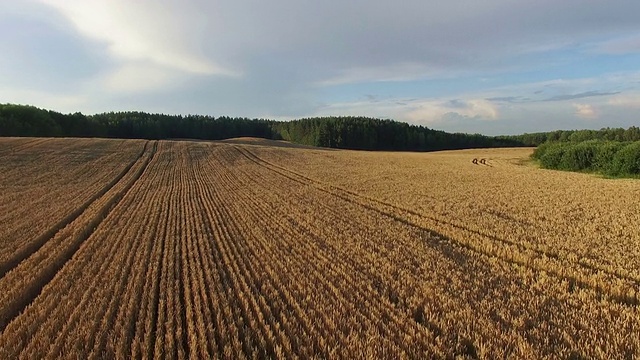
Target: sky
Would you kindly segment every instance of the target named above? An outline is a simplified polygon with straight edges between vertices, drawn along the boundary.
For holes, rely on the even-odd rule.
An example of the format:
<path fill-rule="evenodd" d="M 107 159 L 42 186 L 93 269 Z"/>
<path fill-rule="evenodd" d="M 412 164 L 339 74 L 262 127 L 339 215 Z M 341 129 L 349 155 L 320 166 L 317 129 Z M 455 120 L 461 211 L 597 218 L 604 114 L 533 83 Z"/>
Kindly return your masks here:
<path fill-rule="evenodd" d="M 86 114 L 132 110 L 170 114 L 197 114 L 286 120 L 313 116 L 354 115 L 397 120 L 441 130 L 492 135 L 570 129 L 640 126 L 640 0 L 447 0 L 402 0 L 398 1 L 366 0 L 152 0 L 0 0 L 0 103 L 28 104 L 65 113 L 82 112 Z"/>

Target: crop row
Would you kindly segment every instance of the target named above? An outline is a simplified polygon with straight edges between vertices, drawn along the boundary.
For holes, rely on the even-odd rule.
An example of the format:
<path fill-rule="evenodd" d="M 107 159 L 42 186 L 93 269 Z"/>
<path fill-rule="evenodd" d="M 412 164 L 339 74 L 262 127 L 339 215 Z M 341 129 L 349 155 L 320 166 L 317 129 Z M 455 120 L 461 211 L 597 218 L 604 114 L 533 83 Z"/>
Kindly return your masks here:
<path fill-rule="evenodd" d="M 290 170 L 276 158 L 262 159 L 269 152 L 260 147 L 210 143 L 162 141 L 151 147 L 114 186 L 36 252 L 0 280 L 0 294 L 8 293 L 1 303 L 6 326 L 0 335 L 0 358 L 41 358 L 64 357 L 101 358 L 452 358 L 460 356 L 470 358 L 636 357 L 640 352 L 638 307 L 613 300 L 611 290 L 577 283 L 578 276 L 601 286 L 606 279 L 620 279 L 614 274 L 597 274 L 573 263 L 560 273 L 539 260 L 533 248 L 454 226 L 451 220 L 433 217 Z M 285 149 L 288 159 L 294 164 L 300 149 Z M 30 282 L 37 285 L 35 293 L 26 293 Z M 21 303 L 11 308 L 13 297 Z"/>
<path fill-rule="evenodd" d="M 79 215 L 87 207 L 114 185 L 140 157 L 143 150 L 143 142 L 136 141 L 126 142 L 107 140 L 98 141 L 93 140 L 37 139 L 32 141 L 25 140 L 12 145 L 0 140 L 0 146 L 6 150 L 4 155 L 0 155 L 0 171 L 3 175 L 0 184 L 4 190 L 0 195 L 0 221 L 4 225 L 0 230 L 0 277 L 39 248 L 51 237 Z M 12 149 L 7 155 L 8 149 Z"/>
<path fill-rule="evenodd" d="M 479 283 L 473 292 L 471 284 L 461 284 L 461 292 L 471 294 L 485 294 L 494 292 L 492 302 L 481 297 L 480 309 L 472 310 L 480 315 L 484 312 L 488 322 L 486 328 L 478 333 L 488 333 L 487 329 L 494 327 L 497 309 L 519 309 L 520 317 L 525 319 L 529 327 L 540 329 L 549 321 L 566 322 L 567 326 L 561 330 L 571 333 L 570 322 L 583 323 L 592 333 L 577 336 L 583 329 L 572 335 L 577 343 L 589 344 L 607 331 L 589 315 L 578 315 L 576 310 L 600 313 L 619 313 L 620 308 L 624 309 L 626 321 L 637 315 L 634 305 L 637 301 L 637 286 L 634 279 L 626 279 L 613 274 L 603 273 L 577 264 L 565 263 L 564 267 L 559 259 L 550 258 L 513 243 L 455 226 L 445 219 L 435 219 L 413 212 L 327 184 L 319 182 L 267 162 L 262 162 L 247 149 L 240 149 L 247 158 L 294 182 L 306 184 L 302 195 L 319 204 L 326 204 L 345 218 L 347 213 L 335 205 L 335 197 L 354 204 L 361 215 L 367 209 L 379 215 L 369 219 L 358 216 L 358 223 L 370 225 L 381 222 L 380 218 L 391 219 L 417 229 L 424 229 L 431 237 L 440 238 L 438 242 L 426 241 L 446 254 L 461 252 L 454 261 L 467 264 L 472 260 L 481 263 L 486 262 L 498 267 L 486 269 L 486 263 L 479 269 L 465 269 L 452 278 L 446 274 L 453 274 L 456 268 L 446 271 L 440 276 L 431 275 L 432 279 L 447 279 L 453 283 L 462 280 L 484 279 L 489 286 Z M 420 257 L 425 249 L 415 249 L 416 239 L 400 242 L 403 237 L 393 236 L 393 243 L 406 248 L 407 252 L 395 260 L 399 263 L 429 261 Z M 403 269 L 410 274 L 407 280 L 388 279 L 389 283 L 411 284 L 414 289 L 420 285 L 419 272 L 406 263 Z M 535 311 L 518 306 L 517 293 L 521 293 L 521 302 L 530 303 L 538 300 L 545 312 L 550 312 L 548 318 L 535 317 Z M 609 334 L 612 343 L 626 344 L 617 351 L 632 353 L 637 352 L 638 341 L 627 343 L 616 338 L 616 334 Z M 317 213 L 324 220 L 312 222 L 321 226 L 328 223 L 339 229 L 339 218 L 331 220 Z M 365 238 L 375 240 L 368 252 L 370 254 L 386 244 L 378 242 L 379 237 L 369 235 Z M 409 307 L 408 311 L 418 315 L 431 313 L 420 306 Z M 485 337 L 486 343 L 498 343 L 503 334 Z M 549 332 L 538 336 L 547 340 L 560 335 Z M 435 270 L 443 265 L 436 263 L 429 268 Z M 365 254 L 352 257 L 357 260 L 366 258 Z M 380 275 L 386 272 L 379 269 L 371 273 Z M 575 346 L 569 340 L 565 347 L 571 348 Z M 598 305 L 602 300 L 603 294 L 608 303 Z M 560 303 L 572 299 L 569 306 Z M 267 186 L 271 191 L 282 187 Z M 292 185 L 288 185 L 287 195 L 291 193 Z M 538 289 L 532 294 L 528 286 Z M 535 347 L 535 341 L 522 341 L 528 343 Z M 259 174 L 253 174 L 247 178 L 256 178 Z M 635 320 L 625 327 L 634 326 Z M 523 320 L 513 319 L 514 324 Z M 478 316 L 477 322 L 481 322 L 482 316 Z M 414 295 L 408 290 L 410 299 Z M 442 233 L 452 237 L 443 237 Z M 532 335 L 526 334 L 525 339 Z"/>

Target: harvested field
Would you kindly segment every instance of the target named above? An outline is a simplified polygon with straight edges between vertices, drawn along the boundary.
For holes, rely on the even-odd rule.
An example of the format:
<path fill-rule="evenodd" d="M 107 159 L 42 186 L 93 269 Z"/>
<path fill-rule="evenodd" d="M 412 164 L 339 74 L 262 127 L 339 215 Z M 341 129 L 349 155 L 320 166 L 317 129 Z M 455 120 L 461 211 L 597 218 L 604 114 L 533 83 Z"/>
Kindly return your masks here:
<path fill-rule="evenodd" d="M 525 163 L 531 149 L 476 150 L 427 153 L 394 153 L 329 150 L 289 146 L 285 143 L 246 139 L 222 142 L 67 139 L 0 139 L 0 216 L 3 222 L 0 238 L 0 358 L 458 358 L 639 358 L 640 352 L 640 180 L 606 180 L 589 175 L 541 170 Z M 486 165 L 472 163 L 473 158 L 486 158 Z"/>

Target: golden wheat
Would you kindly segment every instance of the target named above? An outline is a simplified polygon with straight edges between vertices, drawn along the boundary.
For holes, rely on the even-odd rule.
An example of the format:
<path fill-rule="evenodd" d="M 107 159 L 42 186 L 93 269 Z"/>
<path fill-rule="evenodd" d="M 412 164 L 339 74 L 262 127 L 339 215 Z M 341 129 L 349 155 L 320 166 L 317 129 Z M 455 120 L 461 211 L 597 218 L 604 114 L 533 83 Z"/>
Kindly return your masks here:
<path fill-rule="evenodd" d="M 100 176 L 116 179 L 65 225 L 0 278 L 2 326 L 0 353 L 1 358 L 377 358 L 568 358 L 631 358 L 640 355 L 638 296 L 640 289 L 639 236 L 640 183 L 632 180 L 606 180 L 587 175 L 540 170 L 525 163 L 530 149 L 477 150 L 418 154 L 360 152 L 303 148 L 284 143 L 246 139 L 222 142 L 123 142 L 121 152 L 106 151 L 112 144 L 94 140 L 0 139 L 0 159 L 15 159 L 5 169 L 39 179 L 38 166 L 51 174 L 96 171 L 74 162 L 74 152 L 57 152 L 49 160 L 20 165 L 15 158 L 42 157 L 53 140 L 62 148 L 96 149 L 95 162 L 109 162 L 110 168 L 60 192 L 95 193 Z M 5 208 L 24 213 L 38 201 L 6 204 Z M 69 215 L 81 202 L 57 205 L 61 216 Z M 43 179 L 23 191 L 46 192 L 47 184 Z M 487 158 L 487 165 L 473 164 L 472 158 Z M 47 224 L 47 215 L 39 211 L 33 214 Z M 9 186 L 17 175 L 0 180 Z M 15 241 L 3 234 L 2 243 Z"/>

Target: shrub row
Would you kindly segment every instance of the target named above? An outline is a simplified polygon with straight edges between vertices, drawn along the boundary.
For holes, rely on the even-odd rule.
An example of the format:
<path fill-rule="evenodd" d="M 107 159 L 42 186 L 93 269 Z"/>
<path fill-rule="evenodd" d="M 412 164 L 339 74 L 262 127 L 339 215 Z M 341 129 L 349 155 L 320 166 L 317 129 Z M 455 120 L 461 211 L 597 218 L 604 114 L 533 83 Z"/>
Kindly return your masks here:
<path fill-rule="evenodd" d="M 610 176 L 623 177 L 634 177 L 640 175 L 640 141 L 632 142 L 604 141 L 600 140 L 592 140 L 581 142 L 548 142 L 538 146 L 531 157 L 540 161 L 542 168 L 575 171 L 595 172 Z"/>

